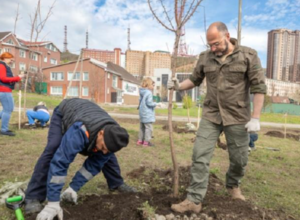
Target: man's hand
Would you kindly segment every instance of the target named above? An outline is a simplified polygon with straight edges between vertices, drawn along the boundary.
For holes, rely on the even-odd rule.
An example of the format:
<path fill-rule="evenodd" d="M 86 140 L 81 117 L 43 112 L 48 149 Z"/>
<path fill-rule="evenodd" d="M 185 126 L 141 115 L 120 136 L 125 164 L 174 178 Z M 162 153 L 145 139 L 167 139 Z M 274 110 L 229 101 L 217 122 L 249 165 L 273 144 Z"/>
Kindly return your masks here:
<path fill-rule="evenodd" d="M 168 80 L 167 85 L 167 87 L 169 90 L 174 89 L 177 91 L 179 90 L 180 86 L 178 79 L 174 77 L 174 78 L 171 79 L 173 80 Z"/>
<path fill-rule="evenodd" d="M 38 215 L 36 219 L 37 220 L 53 220 L 57 215 L 58 219 L 59 220 L 63 220 L 63 211 L 60 206 L 59 202 L 48 202 L 48 203 L 44 208 Z"/>
<path fill-rule="evenodd" d="M 68 187 L 61 195 L 61 200 L 64 201 L 71 203 L 77 204 L 77 199 L 78 197 L 76 192 L 70 187 Z"/>
<path fill-rule="evenodd" d="M 251 118 L 251 120 L 245 125 L 245 129 L 246 128 L 248 133 L 255 132 L 259 131 L 260 129 L 260 123 L 258 118 Z"/>

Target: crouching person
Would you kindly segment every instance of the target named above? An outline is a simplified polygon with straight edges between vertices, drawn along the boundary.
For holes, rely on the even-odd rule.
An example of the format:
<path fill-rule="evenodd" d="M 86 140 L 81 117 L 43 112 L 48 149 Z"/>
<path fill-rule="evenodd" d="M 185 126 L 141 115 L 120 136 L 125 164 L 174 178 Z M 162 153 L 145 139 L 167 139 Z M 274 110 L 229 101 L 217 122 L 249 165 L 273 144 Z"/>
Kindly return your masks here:
<path fill-rule="evenodd" d="M 28 119 L 28 124 L 25 125 L 28 125 L 30 127 L 35 127 L 35 120 L 37 120 L 39 121 L 41 126 L 44 127 L 45 127 L 47 122 L 48 122 L 50 118 L 50 114 L 47 107 L 45 103 L 41 101 L 41 102 L 38 103 L 37 106 L 34 107 L 33 110 L 27 110 L 26 112 Z"/>
<path fill-rule="evenodd" d="M 81 188 L 86 183 L 99 173 L 107 161 L 118 151 L 127 146 L 129 141 L 129 136 L 126 130 L 123 128 L 102 109 L 97 105 L 89 101 L 76 98 L 74 99 L 63 100 L 56 110 L 62 116 L 62 123 L 63 135 L 58 148 L 51 159 L 47 180 L 47 197 L 48 203 L 38 215 L 36 220 L 52 220 L 57 216 L 59 220 L 63 220 L 63 212 L 60 206 L 60 194 L 65 182 L 69 166 L 73 161 L 78 153 L 88 156 L 80 170 L 76 173 L 67 190 L 63 193 L 61 198 L 76 203 L 77 201 L 77 193 Z M 52 155 L 51 152 L 47 152 L 47 146 L 43 154 L 46 159 L 48 155 Z M 49 134 L 52 132 L 50 125 Z M 48 139 L 48 142 L 53 140 Z"/>

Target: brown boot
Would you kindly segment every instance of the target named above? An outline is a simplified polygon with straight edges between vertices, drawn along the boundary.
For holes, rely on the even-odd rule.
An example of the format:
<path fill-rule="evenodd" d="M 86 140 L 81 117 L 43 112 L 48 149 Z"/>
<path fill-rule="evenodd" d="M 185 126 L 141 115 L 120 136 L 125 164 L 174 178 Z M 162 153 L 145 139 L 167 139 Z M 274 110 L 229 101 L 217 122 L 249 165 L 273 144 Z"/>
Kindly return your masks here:
<path fill-rule="evenodd" d="M 184 201 L 178 204 L 173 204 L 171 207 L 172 210 L 176 212 L 183 213 L 187 211 L 190 211 L 198 214 L 201 210 L 202 209 L 202 205 L 200 202 L 198 205 L 193 202 L 188 200 L 189 199 L 185 199 Z"/>
<path fill-rule="evenodd" d="M 243 196 L 239 187 L 234 187 L 232 188 L 228 188 L 228 192 L 232 197 L 232 199 L 239 199 L 244 201 L 246 200 L 244 196 Z"/>

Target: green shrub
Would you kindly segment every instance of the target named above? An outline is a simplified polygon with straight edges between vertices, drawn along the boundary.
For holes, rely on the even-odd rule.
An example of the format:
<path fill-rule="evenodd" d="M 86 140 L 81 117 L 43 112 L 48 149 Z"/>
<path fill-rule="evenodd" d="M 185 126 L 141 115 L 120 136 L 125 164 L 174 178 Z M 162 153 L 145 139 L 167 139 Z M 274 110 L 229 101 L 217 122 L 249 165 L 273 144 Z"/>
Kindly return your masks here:
<path fill-rule="evenodd" d="M 176 102 L 173 102 L 172 104 L 172 108 L 175 109 L 179 108 L 178 107 L 178 104 L 177 106 Z"/>
<path fill-rule="evenodd" d="M 193 103 L 192 98 L 190 96 L 186 95 L 183 97 L 183 108 L 186 109 L 190 109 L 192 107 Z"/>

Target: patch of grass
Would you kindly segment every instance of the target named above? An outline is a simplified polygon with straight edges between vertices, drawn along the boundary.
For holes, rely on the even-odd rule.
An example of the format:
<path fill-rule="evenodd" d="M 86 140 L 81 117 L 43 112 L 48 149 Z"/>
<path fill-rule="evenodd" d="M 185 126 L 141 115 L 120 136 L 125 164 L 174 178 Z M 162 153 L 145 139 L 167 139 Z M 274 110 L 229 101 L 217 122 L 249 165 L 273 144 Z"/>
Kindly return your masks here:
<path fill-rule="evenodd" d="M 242 189 L 247 199 L 252 201 L 261 207 L 267 207 L 279 210 L 283 210 L 289 214 L 293 215 L 296 219 L 300 219 L 300 211 L 297 206 L 300 202 L 299 173 L 300 162 L 299 158 L 300 152 L 300 142 L 287 139 L 283 139 L 265 136 L 267 128 L 263 128 L 259 133 L 259 139 L 256 143 L 257 150 L 251 152 L 245 176 L 242 181 Z M 17 135 L 13 137 L 0 136 L 0 187 L 7 181 L 24 181 L 30 178 L 36 162 L 46 145 L 48 129 L 24 130 L 20 130 L 14 129 Z M 153 141 L 156 146 L 147 148 L 134 145 L 138 139 L 139 123 L 119 120 L 118 122 L 124 127 L 128 129 L 130 134 L 130 141 L 129 146 L 116 154 L 119 162 L 124 180 L 138 189 L 143 191 L 149 189 L 150 185 L 144 185 L 142 180 L 126 178 L 126 174 L 142 165 L 148 168 L 144 172 L 149 173 L 157 168 L 162 169 L 173 169 L 170 151 L 168 131 L 162 130 L 162 125 L 158 123 L 154 123 L 154 137 Z M 174 133 L 174 139 L 175 151 L 177 155 L 177 160 L 180 165 L 190 165 L 193 147 L 191 139 L 195 134 L 178 134 Z M 216 147 L 210 166 L 211 173 L 217 174 L 220 179 L 225 181 L 225 174 L 229 166 L 228 152 Z M 94 193 L 99 194 L 107 193 L 108 188 L 105 179 L 101 173 L 86 184 L 79 193 L 79 199 L 86 194 Z M 86 158 L 82 156 L 77 156 L 75 160 L 71 165 L 68 173 L 67 184 L 64 186 L 67 187 L 73 176 L 80 168 Z M 4 206 L 0 206 L 0 220 L 14 219 L 14 214 Z M 162 186 L 159 178 L 155 176 L 153 184 L 158 188 Z M 281 151 L 272 151 L 261 148 L 266 147 L 279 148 Z M 11 123 L 16 123 L 17 117 L 17 113 L 13 113 Z M 180 193 L 184 193 L 185 189 L 180 187 Z"/>
<path fill-rule="evenodd" d="M 142 207 L 138 208 L 141 212 L 142 211 L 143 220 L 144 219 L 151 219 L 155 217 L 155 212 L 156 208 L 149 205 L 148 201 L 145 201 L 142 205 Z"/>
<path fill-rule="evenodd" d="M 38 102 L 43 101 L 44 101 L 49 109 L 54 109 L 63 99 L 63 97 L 61 96 L 52 96 L 44 95 L 33 93 L 27 93 L 26 96 L 26 108 L 32 108 L 37 105 Z M 18 99 L 19 101 L 18 91 L 13 91 L 13 94 L 12 92 L 15 102 L 15 107 L 17 107 L 19 106 Z M 22 101 L 21 106 L 23 109 L 24 105 L 24 93 L 22 90 Z"/>
<path fill-rule="evenodd" d="M 242 181 L 242 189 L 247 198 L 253 201 L 259 206 L 278 210 L 282 210 L 293 215 L 296 219 L 300 218 L 300 211 L 298 209 L 296 204 L 300 204 L 300 199 L 299 195 L 300 191 L 298 179 L 300 163 L 299 159 L 300 151 L 300 142 L 272 137 L 263 135 L 267 130 L 265 127 L 259 134 L 259 139 L 256 143 L 257 150 L 250 152 L 246 174 Z M 217 175 L 224 179 L 228 166 L 228 152 L 220 149 L 216 149 L 211 165 L 211 167 L 216 167 L 220 169 L 220 173 Z M 277 148 L 281 151 L 273 151 L 261 148 L 264 147 Z"/>
<path fill-rule="evenodd" d="M 215 174 L 216 175 L 220 172 L 219 168 L 211 168 L 210 170 L 210 174 Z"/>

